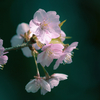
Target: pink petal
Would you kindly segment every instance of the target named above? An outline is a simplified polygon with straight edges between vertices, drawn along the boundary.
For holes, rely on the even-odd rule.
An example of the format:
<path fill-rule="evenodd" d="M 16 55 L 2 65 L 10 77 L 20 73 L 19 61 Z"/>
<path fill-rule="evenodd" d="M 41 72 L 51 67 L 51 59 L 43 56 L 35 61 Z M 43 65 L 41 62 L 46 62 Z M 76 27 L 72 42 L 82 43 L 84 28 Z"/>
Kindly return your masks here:
<path fill-rule="evenodd" d="M 41 43 L 46 44 L 50 42 L 51 40 L 51 33 L 47 33 L 49 32 L 46 30 L 41 30 L 41 28 L 38 28 L 36 32 L 38 34 L 36 34 L 38 39 Z"/>
<path fill-rule="evenodd" d="M 54 66 L 54 70 L 57 69 L 60 63 L 63 63 L 64 57 L 65 59 L 66 54 L 63 54 L 63 55 L 59 57 Z"/>
<path fill-rule="evenodd" d="M 29 47 L 25 47 L 21 49 L 23 53 L 24 56 L 28 57 L 32 57 L 31 50 L 30 51 Z"/>
<path fill-rule="evenodd" d="M 4 47 L 0 47 L 0 56 L 3 56 L 4 52 L 5 48 L 4 50 Z"/>
<path fill-rule="evenodd" d="M 46 52 L 44 52 L 46 51 L 42 52 L 39 54 L 38 55 L 37 59 L 37 63 L 40 63 L 43 67 L 47 66 L 48 67 L 51 63 L 53 60 L 53 58 L 50 58 Z"/>
<path fill-rule="evenodd" d="M 1 48 L 3 44 L 3 40 L 1 39 L 0 39 L 0 46 Z"/>
<path fill-rule="evenodd" d="M 31 92 L 34 93 L 38 91 L 40 87 L 39 82 L 38 84 L 37 79 L 35 79 L 31 80 L 25 87 L 25 89 L 27 92 Z"/>
<path fill-rule="evenodd" d="M 64 31 L 61 30 L 61 37 L 60 38 L 62 42 L 65 40 L 66 34 L 65 35 Z"/>
<path fill-rule="evenodd" d="M 52 55 L 54 59 L 58 59 L 62 54 L 62 49 L 65 47 L 61 44 L 52 44 L 50 48 L 53 53 Z"/>
<path fill-rule="evenodd" d="M 52 23 L 58 23 L 59 24 L 60 23 L 59 19 L 59 15 L 58 14 L 57 16 L 55 11 L 48 11 L 47 13 L 47 17 L 48 17 L 46 21 L 46 22 L 50 23 L 54 22 Z"/>
<path fill-rule="evenodd" d="M 0 64 L 2 64 L 2 65 L 7 63 L 8 58 L 5 54 L 4 56 L 0 56 Z"/>
<path fill-rule="evenodd" d="M 47 67 L 52 63 L 53 59 L 52 57 L 46 56 L 44 60 L 43 58 L 43 62 L 42 60 L 41 64 L 43 67 L 47 66 Z"/>
<path fill-rule="evenodd" d="M 20 23 L 22 24 L 19 24 L 16 31 L 17 35 L 23 34 L 27 32 L 29 29 L 29 25 L 25 23 Z"/>
<path fill-rule="evenodd" d="M 77 47 L 78 43 L 79 42 L 73 42 L 72 44 L 67 47 L 64 51 L 65 52 L 70 52 Z"/>
<path fill-rule="evenodd" d="M 50 86 L 45 80 L 41 79 L 41 83 L 40 81 L 41 87 L 50 92 L 51 90 Z"/>
<path fill-rule="evenodd" d="M 41 9 L 39 9 L 36 13 L 35 11 L 34 18 L 37 18 L 38 21 L 41 22 L 47 17 L 46 14 L 45 10 Z"/>
<path fill-rule="evenodd" d="M 49 27 L 48 31 L 50 32 L 52 38 L 58 38 L 60 35 L 61 31 L 58 25 L 54 27 Z M 52 26 L 51 24 L 50 26 Z"/>
<path fill-rule="evenodd" d="M 20 36 L 16 35 L 15 35 L 12 37 L 10 43 L 11 41 L 11 46 L 15 46 L 20 45 L 22 44 L 24 39 Z"/>
<path fill-rule="evenodd" d="M 52 45 L 50 44 L 46 44 L 48 45 L 44 45 L 41 50 L 43 51 L 50 47 Z"/>
<path fill-rule="evenodd" d="M 37 59 L 37 63 L 41 63 L 45 58 L 46 55 L 45 50 L 43 53 L 42 51 L 39 55 L 38 53 Z"/>
<path fill-rule="evenodd" d="M 62 51 L 63 48 L 64 50 L 64 46 L 61 44 L 51 44 L 51 47 L 49 47 L 53 50 L 58 51 Z"/>
<path fill-rule="evenodd" d="M 59 73 L 56 73 L 51 76 L 54 77 L 60 80 L 64 80 L 68 78 L 68 75 Z"/>
<path fill-rule="evenodd" d="M 33 34 L 37 34 L 35 32 L 39 26 L 37 25 L 31 20 L 29 24 L 30 28 L 30 30 Z"/>
<path fill-rule="evenodd" d="M 60 81 L 56 78 L 52 78 L 48 80 L 48 82 L 50 85 L 51 89 L 57 86 L 58 86 L 59 82 Z"/>
<path fill-rule="evenodd" d="M 41 88 L 41 94 L 44 95 L 48 92 L 48 91 L 43 88 Z"/>

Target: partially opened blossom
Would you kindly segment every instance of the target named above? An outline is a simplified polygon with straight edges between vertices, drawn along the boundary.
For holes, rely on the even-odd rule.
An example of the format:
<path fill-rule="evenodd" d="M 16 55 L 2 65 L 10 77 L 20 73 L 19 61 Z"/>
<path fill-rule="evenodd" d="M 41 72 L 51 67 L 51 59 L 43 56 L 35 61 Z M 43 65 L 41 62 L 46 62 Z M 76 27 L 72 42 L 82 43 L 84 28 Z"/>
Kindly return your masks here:
<path fill-rule="evenodd" d="M 8 57 L 5 55 L 3 55 L 7 53 L 4 53 L 4 49 L 5 50 L 3 46 L 2 47 L 3 43 L 3 41 L 4 40 L 0 39 L 0 65 L 3 65 L 7 63 Z"/>
<path fill-rule="evenodd" d="M 37 79 L 34 79 L 29 82 L 25 87 L 25 90 L 28 92 L 32 92 L 33 93 L 37 92 L 40 88 L 42 88 L 49 92 L 51 91 L 51 89 L 49 83 L 48 83 L 44 80 L 41 78 Z"/>
<path fill-rule="evenodd" d="M 51 11 L 45 12 L 45 10 L 41 9 L 39 9 L 39 10 L 35 12 L 33 19 L 31 20 L 29 24 L 30 28 L 30 31 L 37 36 L 38 39 L 41 43 L 46 44 L 50 42 L 52 38 L 56 38 L 60 36 L 61 30 L 59 26 L 60 21 L 59 20 L 59 15 L 57 15 L 55 11 Z"/>
<path fill-rule="evenodd" d="M 16 31 L 17 35 L 14 35 L 11 40 L 11 46 L 21 45 L 24 41 L 24 39 L 21 35 L 25 36 L 23 35 L 29 31 L 29 25 L 25 23 L 20 23 L 22 24 L 19 24 Z M 29 47 L 25 47 L 21 49 L 23 53 L 26 57 L 32 57 L 31 50 L 30 51 Z M 31 46 L 33 46 L 37 49 L 39 49 L 39 48 L 36 43 Z M 31 33 L 30 33 L 27 38 L 31 39 L 29 38 L 31 38 L 33 34 Z"/>
<path fill-rule="evenodd" d="M 59 82 L 63 80 L 66 80 L 68 77 L 68 75 L 64 74 L 56 73 L 50 76 L 50 78 L 46 79 L 45 79 L 50 85 L 51 89 L 52 89 L 57 86 L 58 86 Z M 41 94 L 45 95 L 48 91 L 43 88 L 41 90 Z"/>
<path fill-rule="evenodd" d="M 37 63 L 40 63 L 43 67 L 47 66 L 48 67 L 50 65 L 53 60 L 54 59 L 58 59 L 62 53 L 62 49 L 65 47 L 61 44 L 48 44 L 42 47 L 44 48 L 40 49 L 44 52 L 40 52 L 42 53 L 38 54 L 37 59 Z"/>
<path fill-rule="evenodd" d="M 26 23 L 22 23 L 18 25 L 16 31 L 17 34 L 12 37 L 11 41 L 11 45 L 14 46 L 19 45 L 17 44 L 21 45 L 23 43 L 24 39 L 21 35 L 21 34 L 24 35 L 24 33 L 28 32 L 29 30 L 29 25 Z"/>
<path fill-rule="evenodd" d="M 77 47 L 78 43 L 78 42 L 74 42 L 66 48 L 65 49 L 61 56 L 59 57 L 54 66 L 54 69 L 57 69 L 60 63 L 65 63 L 70 64 L 72 61 L 72 57 L 71 59 L 72 55 L 73 48 L 74 49 Z"/>

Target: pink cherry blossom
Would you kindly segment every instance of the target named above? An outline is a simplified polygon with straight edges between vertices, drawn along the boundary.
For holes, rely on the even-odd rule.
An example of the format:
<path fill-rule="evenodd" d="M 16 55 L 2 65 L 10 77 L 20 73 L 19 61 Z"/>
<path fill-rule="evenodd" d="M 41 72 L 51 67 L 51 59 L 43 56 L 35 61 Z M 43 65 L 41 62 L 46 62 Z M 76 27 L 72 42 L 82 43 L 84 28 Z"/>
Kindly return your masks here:
<path fill-rule="evenodd" d="M 33 93 L 37 92 L 40 88 L 42 88 L 49 92 L 51 91 L 50 85 L 44 80 L 41 78 L 37 79 L 34 79 L 29 82 L 25 87 L 25 90 L 28 92 L 32 92 Z M 43 90 L 41 94 L 44 94 Z"/>
<path fill-rule="evenodd" d="M 10 43 L 11 41 L 11 46 L 15 46 L 20 45 L 23 43 L 24 39 L 21 35 L 22 34 L 23 36 L 25 32 L 26 33 L 28 30 L 29 32 L 29 25 L 25 23 L 20 23 L 22 24 L 19 24 L 16 31 L 17 35 L 14 35 L 11 40 Z M 32 57 L 31 50 L 30 51 L 29 47 L 25 47 L 21 49 L 23 53 L 26 57 Z M 37 50 L 40 49 L 37 45 L 36 43 L 31 46 L 34 46 Z M 29 38 L 31 38 L 33 34 L 31 33 L 29 36 Z"/>
<path fill-rule="evenodd" d="M 58 86 L 59 82 L 68 78 L 68 75 L 59 73 L 54 73 L 56 74 L 51 75 L 49 79 L 45 79 L 50 85 L 51 89 L 52 89 L 57 86 Z M 48 91 L 43 88 L 41 88 L 41 94 L 45 95 Z"/>
<path fill-rule="evenodd" d="M 72 61 L 71 57 L 72 55 L 72 50 L 76 48 L 78 44 L 78 42 L 74 42 L 66 48 L 60 57 L 59 57 L 54 66 L 54 69 L 57 69 L 60 63 L 65 63 L 70 64 Z"/>
<path fill-rule="evenodd" d="M 48 45 L 43 46 L 42 50 L 43 52 L 42 51 L 39 55 L 38 53 L 37 59 L 37 63 L 40 63 L 43 67 L 47 66 L 48 67 L 51 63 L 53 60 L 54 59 L 58 59 L 62 53 L 62 49 L 65 47 L 61 44 L 46 44 Z"/>
<path fill-rule="evenodd" d="M 3 55 L 7 53 L 4 53 L 4 49 L 5 50 L 3 46 L 2 47 L 3 43 L 3 41 L 4 40 L 0 39 L 0 65 L 3 65 L 7 63 L 8 57 L 5 55 Z"/>
<path fill-rule="evenodd" d="M 58 26 L 60 22 L 59 19 L 59 15 L 57 15 L 55 11 L 48 11 L 46 14 L 45 10 L 41 9 L 39 9 L 39 10 L 35 12 L 33 19 L 31 20 L 29 24 L 31 32 L 36 35 L 38 39 L 41 43 L 46 44 L 50 42 L 52 38 L 56 38 L 60 36 L 61 30 L 59 26 Z"/>

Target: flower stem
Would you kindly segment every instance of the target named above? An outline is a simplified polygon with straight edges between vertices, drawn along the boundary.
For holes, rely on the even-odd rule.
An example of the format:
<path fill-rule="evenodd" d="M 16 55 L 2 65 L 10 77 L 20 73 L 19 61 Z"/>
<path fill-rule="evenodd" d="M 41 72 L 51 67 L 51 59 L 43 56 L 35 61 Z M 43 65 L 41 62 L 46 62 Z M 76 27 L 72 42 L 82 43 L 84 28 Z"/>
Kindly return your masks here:
<path fill-rule="evenodd" d="M 36 52 L 32 51 L 32 55 L 34 56 L 35 63 L 37 71 L 37 76 L 41 77 L 40 76 L 38 65 L 36 60 L 35 53 Z"/>
<path fill-rule="evenodd" d="M 43 69 L 47 79 L 48 78 L 50 77 L 49 74 L 45 68 L 41 65 Z"/>

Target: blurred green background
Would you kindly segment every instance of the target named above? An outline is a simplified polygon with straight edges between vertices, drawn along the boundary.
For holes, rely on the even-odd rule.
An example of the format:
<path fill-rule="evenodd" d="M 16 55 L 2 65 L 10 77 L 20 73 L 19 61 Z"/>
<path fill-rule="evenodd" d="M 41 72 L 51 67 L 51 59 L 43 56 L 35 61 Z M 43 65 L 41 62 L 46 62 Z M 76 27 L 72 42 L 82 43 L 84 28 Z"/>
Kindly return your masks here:
<path fill-rule="evenodd" d="M 34 13 L 40 8 L 45 10 L 46 11 L 56 11 L 59 16 L 60 14 L 60 21 L 67 19 L 66 23 L 62 26 L 62 30 L 66 33 L 67 36 L 71 36 L 72 38 L 65 41 L 65 43 L 69 43 L 70 44 L 75 41 L 76 41 L 80 42 L 78 46 L 79 50 L 74 50 L 74 52 L 73 63 L 64 65 L 60 65 L 58 69 L 53 71 L 53 67 L 54 63 L 52 63 L 50 67 L 46 68 L 50 74 L 57 73 L 63 73 L 69 75 L 68 80 L 63 81 L 49 93 L 48 93 L 44 96 L 41 95 L 39 90 L 36 94 L 31 93 L 27 93 L 25 90 L 25 85 L 31 80 L 35 74 L 36 76 L 36 70 L 33 58 L 27 58 L 23 55 L 21 50 L 12 51 L 7 54 L 9 58 L 8 62 L 4 68 L 4 71 L 0 70 L 0 100 L 54 100 L 100 100 L 100 1 L 98 0 L 0 0 L 0 36 L 4 41 L 4 48 L 9 47 L 11 46 L 10 41 L 12 37 L 12 36 L 16 34 L 16 28 L 18 24 L 24 22 L 29 23 L 29 22 L 33 17 Z M 40 69 L 41 75 L 44 75 L 41 68 Z"/>

